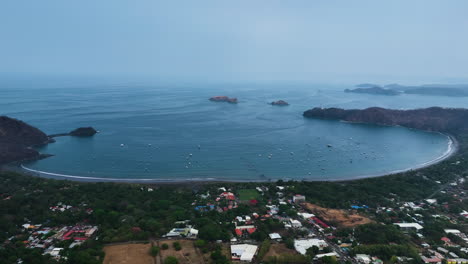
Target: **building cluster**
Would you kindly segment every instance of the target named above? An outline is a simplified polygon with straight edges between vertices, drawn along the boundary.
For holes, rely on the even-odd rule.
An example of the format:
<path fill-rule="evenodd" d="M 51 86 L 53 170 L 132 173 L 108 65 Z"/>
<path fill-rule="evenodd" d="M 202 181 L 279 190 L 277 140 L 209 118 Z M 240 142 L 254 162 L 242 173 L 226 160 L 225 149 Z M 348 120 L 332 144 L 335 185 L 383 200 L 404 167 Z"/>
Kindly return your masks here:
<path fill-rule="evenodd" d="M 60 252 L 64 249 L 54 246 L 61 241 L 72 241 L 68 248 L 72 248 L 83 243 L 85 241 L 94 237 L 98 231 L 98 227 L 89 225 L 62 226 L 58 227 L 44 227 L 40 224 L 35 225 L 28 223 L 22 225 L 23 230 L 29 237 L 23 241 L 26 248 L 35 248 L 42 249 L 44 254 L 48 254 L 57 260 L 61 258 Z"/>

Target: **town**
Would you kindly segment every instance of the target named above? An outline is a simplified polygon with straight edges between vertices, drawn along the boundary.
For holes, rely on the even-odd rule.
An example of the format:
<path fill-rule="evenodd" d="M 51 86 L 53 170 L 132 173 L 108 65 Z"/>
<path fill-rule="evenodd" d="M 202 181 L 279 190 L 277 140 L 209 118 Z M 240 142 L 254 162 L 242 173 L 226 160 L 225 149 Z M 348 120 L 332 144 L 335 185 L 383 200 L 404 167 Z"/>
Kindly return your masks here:
<path fill-rule="evenodd" d="M 157 223 L 136 222 L 130 215 L 117 218 L 123 226 L 128 220 L 129 236 L 117 239 L 108 239 L 110 231 L 96 220 L 100 210 L 83 201 L 75 204 L 65 199 L 48 205 L 48 211 L 54 217 L 60 218 L 66 214 L 75 214 L 83 216 L 84 221 L 77 221 L 73 225 L 56 224 L 50 220 L 40 223 L 27 221 L 18 227 L 19 233 L 9 237 L 3 242 L 2 249 L 21 242 L 25 248 L 40 250 L 42 255 L 58 262 L 68 259 L 74 249 L 87 248 L 89 243 L 102 244 L 103 252 L 98 255 L 104 263 L 120 263 L 115 255 L 125 252 L 137 259 L 152 259 L 159 263 L 363 263 L 467 263 L 468 250 L 467 246 L 466 225 L 468 214 L 466 210 L 466 179 L 459 177 L 455 181 L 442 184 L 435 194 L 420 200 L 402 200 L 394 193 L 385 198 L 385 205 L 371 206 L 356 201 L 347 208 L 326 208 L 314 203 L 306 196 L 296 191 L 297 183 L 283 182 L 255 184 L 229 185 L 216 184 L 204 186 L 183 196 L 192 200 L 186 202 L 190 212 L 184 212 L 164 227 Z M 162 191 L 165 187 L 136 185 L 125 187 L 147 198 Z M 14 195 L 2 194 L 2 202 L 8 202 Z M 157 225 L 160 235 L 148 234 L 147 230 L 155 230 Z M 154 200 L 156 207 L 167 201 Z M 28 263 L 19 257 L 14 263 Z"/>

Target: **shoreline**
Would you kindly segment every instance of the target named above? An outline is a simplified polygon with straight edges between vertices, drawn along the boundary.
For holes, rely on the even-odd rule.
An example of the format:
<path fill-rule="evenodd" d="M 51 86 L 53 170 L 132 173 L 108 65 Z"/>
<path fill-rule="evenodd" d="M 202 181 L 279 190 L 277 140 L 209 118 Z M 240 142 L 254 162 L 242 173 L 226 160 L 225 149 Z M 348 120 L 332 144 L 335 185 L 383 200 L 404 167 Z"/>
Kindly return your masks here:
<path fill-rule="evenodd" d="M 78 182 L 106 182 L 123 183 L 146 184 L 183 184 L 194 183 L 198 184 L 211 183 L 237 183 L 260 182 L 270 182 L 279 180 L 296 180 L 290 178 L 282 179 L 247 180 L 234 180 L 211 178 L 199 178 L 177 179 L 142 179 L 120 178 L 111 178 L 91 177 L 71 175 L 35 170 L 27 167 L 22 164 L 17 164 L 15 167 L 9 166 L 8 165 L 7 170 L 17 171 L 15 172 L 24 173 L 36 177 L 59 180 L 68 180 Z M 459 144 L 456 138 L 452 135 L 436 132 L 447 137 L 448 141 L 447 146 L 447 150 L 440 156 L 432 160 L 414 166 L 409 168 L 391 171 L 383 174 L 364 175 L 351 177 L 346 179 L 332 178 L 325 180 L 311 180 L 297 179 L 296 181 L 319 182 L 341 182 L 352 181 L 369 178 L 374 178 L 394 175 L 400 173 L 422 169 L 435 165 L 454 156 L 459 151 Z"/>

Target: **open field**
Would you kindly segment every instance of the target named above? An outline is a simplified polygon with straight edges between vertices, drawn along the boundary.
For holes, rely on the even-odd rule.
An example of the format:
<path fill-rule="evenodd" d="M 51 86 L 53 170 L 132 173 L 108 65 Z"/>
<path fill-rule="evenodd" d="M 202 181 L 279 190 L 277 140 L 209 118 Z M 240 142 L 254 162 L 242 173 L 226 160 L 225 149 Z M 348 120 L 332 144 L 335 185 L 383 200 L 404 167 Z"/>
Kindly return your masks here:
<path fill-rule="evenodd" d="M 154 264 L 154 258 L 149 255 L 149 250 L 152 244 L 128 244 L 105 246 L 104 248 L 105 256 L 103 264 Z"/>
<path fill-rule="evenodd" d="M 268 259 L 270 257 L 285 255 L 285 254 L 290 255 L 294 255 L 298 254 L 294 249 L 290 249 L 286 247 L 286 245 L 282 243 L 283 244 L 271 244 L 269 251 L 265 255 L 263 259 L 264 260 Z"/>
<path fill-rule="evenodd" d="M 308 210 L 322 219 L 326 222 L 333 225 L 337 225 L 339 227 L 352 227 L 360 225 L 367 224 L 372 222 L 372 220 L 364 216 L 346 210 L 325 208 L 309 203 L 304 203 L 304 207 Z"/>
<path fill-rule="evenodd" d="M 255 199 L 259 199 L 258 198 L 260 195 L 257 190 L 253 189 L 241 189 L 243 190 L 239 190 L 239 199 L 243 201 L 247 201 Z"/>
<path fill-rule="evenodd" d="M 166 240 L 162 241 L 158 241 L 158 245 L 161 249 L 161 245 L 165 243 L 169 245 L 169 249 L 165 250 L 160 249 L 160 254 L 162 261 L 169 256 L 173 256 L 177 258 L 180 264 L 200 264 L 207 263 L 203 255 L 200 250 L 196 249 L 193 244 L 193 241 L 187 240 Z M 182 248 L 180 251 L 176 251 L 173 246 L 173 243 L 177 241 L 180 243 Z"/>

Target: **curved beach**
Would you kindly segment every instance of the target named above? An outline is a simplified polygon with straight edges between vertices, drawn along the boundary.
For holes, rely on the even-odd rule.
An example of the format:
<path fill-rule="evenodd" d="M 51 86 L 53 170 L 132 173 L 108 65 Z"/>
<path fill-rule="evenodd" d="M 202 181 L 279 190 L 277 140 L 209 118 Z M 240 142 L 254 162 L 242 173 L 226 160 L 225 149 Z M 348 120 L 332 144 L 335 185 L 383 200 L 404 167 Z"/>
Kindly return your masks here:
<path fill-rule="evenodd" d="M 22 172 L 35 176 L 52 179 L 77 181 L 82 182 L 110 182 L 133 183 L 181 183 L 198 182 L 196 183 L 205 182 L 265 182 L 273 180 L 271 179 L 260 179 L 238 180 L 213 178 L 211 177 L 203 178 L 161 179 L 145 178 L 141 179 L 127 178 L 115 178 L 93 177 L 74 175 L 63 174 L 32 169 L 20 164 L 18 169 Z M 456 154 L 459 148 L 458 142 L 455 137 L 445 134 L 439 133 L 447 137 L 447 149 L 442 155 L 432 160 L 407 168 L 399 170 L 390 171 L 386 173 L 379 174 L 365 175 L 347 178 L 340 178 L 330 177 L 328 180 L 302 179 L 299 180 L 312 181 L 351 181 L 366 178 L 381 177 L 429 167 L 439 163 L 451 157 Z M 292 180 L 288 177 L 282 180 Z"/>

